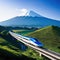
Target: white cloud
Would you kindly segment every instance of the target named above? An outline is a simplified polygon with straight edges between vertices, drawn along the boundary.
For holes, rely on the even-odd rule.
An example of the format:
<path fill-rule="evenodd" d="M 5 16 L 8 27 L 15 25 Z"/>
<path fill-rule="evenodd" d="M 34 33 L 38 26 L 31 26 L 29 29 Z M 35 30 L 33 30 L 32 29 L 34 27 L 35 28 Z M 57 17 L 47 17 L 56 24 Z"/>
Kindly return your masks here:
<path fill-rule="evenodd" d="M 25 16 L 28 11 L 29 10 L 22 8 L 24 9 L 16 9 L 18 13 L 18 16 Z"/>

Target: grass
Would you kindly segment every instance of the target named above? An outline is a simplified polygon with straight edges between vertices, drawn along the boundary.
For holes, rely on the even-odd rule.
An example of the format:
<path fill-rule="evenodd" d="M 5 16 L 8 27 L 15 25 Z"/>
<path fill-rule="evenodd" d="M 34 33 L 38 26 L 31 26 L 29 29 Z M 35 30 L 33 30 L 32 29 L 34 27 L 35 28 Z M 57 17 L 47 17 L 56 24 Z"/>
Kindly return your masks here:
<path fill-rule="evenodd" d="M 41 41 L 44 45 L 44 47 L 57 52 L 60 53 L 60 28 L 55 26 L 47 26 L 49 27 L 42 28 L 38 30 L 28 34 L 28 36 L 34 37 Z"/>
<path fill-rule="evenodd" d="M 36 30 L 32 30 L 22 29 L 20 30 L 13 30 L 13 32 L 23 35 L 25 35 L 31 32 L 32 32 Z"/>
<path fill-rule="evenodd" d="M 0 49 L 2 49 L 10 52 L 14 54 L 17 54 L 20 53 L 15 50 L 16 48 L 18 51 L 18 48 L 12 45 L 12 44 L 1 37 L 0 38 Z"/>

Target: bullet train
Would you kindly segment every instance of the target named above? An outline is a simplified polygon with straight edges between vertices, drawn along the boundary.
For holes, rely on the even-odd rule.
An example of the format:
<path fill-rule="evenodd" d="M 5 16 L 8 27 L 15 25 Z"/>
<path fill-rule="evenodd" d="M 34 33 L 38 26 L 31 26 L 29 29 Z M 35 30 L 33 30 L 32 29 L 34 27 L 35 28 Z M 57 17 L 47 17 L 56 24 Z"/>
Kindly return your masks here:
<path fill-rule="evenodd" d="M 9 32 L 12 33 L 24 42 L 25 42 L 32 45 L 40 47 L 41 47 L 45 46 L 39 41 L 38 40 L 38 39 L 30 37 L 19 35 L 21 34 L 15 34 L 17 33 Z"/>

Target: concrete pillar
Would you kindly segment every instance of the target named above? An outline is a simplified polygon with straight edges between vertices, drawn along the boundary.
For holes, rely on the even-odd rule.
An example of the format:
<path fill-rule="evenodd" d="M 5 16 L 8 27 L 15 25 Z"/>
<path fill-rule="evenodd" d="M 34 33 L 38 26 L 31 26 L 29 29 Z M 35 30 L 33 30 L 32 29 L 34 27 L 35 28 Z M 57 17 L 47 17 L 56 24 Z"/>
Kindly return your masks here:
<path fill-rule="evenodd" d="M 39 54 L 40 58 L 42 55 L 40 51 Z"/>
<path fill-rule="evenodd" d="M 41 52 L 37 51 L 35 52 L 38 52 L 40 57 L 42 56 Z"/>

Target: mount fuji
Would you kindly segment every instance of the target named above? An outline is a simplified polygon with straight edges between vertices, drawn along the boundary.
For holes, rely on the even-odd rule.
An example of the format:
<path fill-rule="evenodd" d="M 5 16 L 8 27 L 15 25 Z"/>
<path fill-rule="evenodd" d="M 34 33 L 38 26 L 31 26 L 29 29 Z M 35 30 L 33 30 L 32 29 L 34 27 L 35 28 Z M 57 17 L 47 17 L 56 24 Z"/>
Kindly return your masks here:
<path fill-rule="evenodd" d="M 41 28 L 42 27 L 54 25 L 55 26 L 59 26 L 60 28 L 60 21 L 55 20 L 44 17 L 40 15 L 33 11 L 30 11 L 30 12 L 25 15 L 27 16 L 17 16 L 2 22 L 0 22 L 0 25 L 5 26 L 20 27 L 37 27 Z"/>

